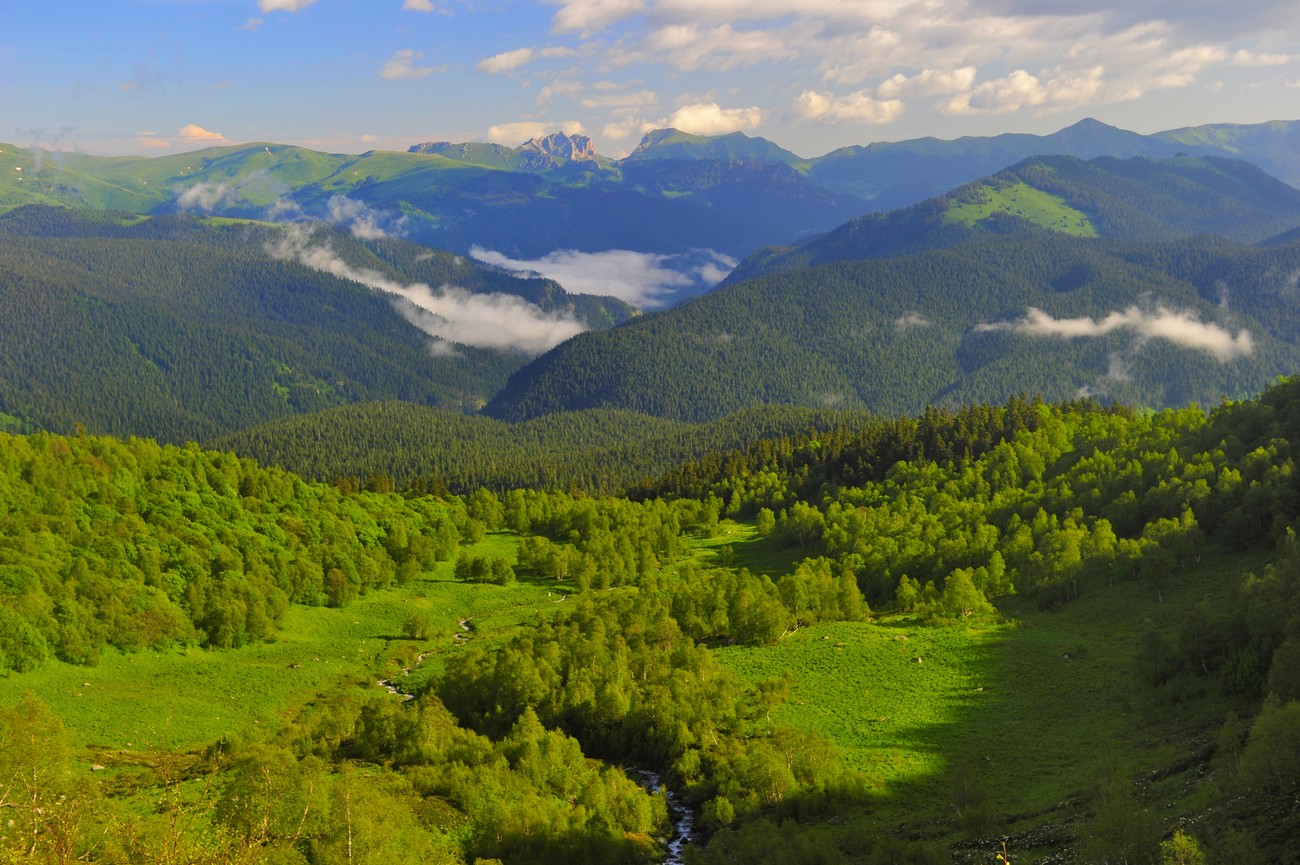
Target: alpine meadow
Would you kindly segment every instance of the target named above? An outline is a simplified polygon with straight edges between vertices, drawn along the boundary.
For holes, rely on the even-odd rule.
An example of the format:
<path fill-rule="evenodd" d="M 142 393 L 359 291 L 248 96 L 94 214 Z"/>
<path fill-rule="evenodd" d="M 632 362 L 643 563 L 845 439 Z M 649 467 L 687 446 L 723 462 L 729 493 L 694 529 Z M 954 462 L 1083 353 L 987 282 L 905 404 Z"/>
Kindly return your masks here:
<path fill-rule="evenodd" d="M 1288 865 L 1300 865 L 1300 118 L 1300 23 L 1285 0 L 1222 4 L 920 0 L 628 0 L 132 0 L 111 4 L 50 3 L 0 5 L 0 564 L 0 865 Z"/>

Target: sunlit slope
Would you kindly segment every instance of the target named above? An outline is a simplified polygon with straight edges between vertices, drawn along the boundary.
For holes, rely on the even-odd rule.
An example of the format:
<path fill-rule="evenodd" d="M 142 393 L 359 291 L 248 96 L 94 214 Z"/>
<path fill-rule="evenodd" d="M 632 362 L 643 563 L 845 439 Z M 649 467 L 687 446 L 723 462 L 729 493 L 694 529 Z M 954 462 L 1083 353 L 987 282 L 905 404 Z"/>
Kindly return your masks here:
<path fill-rule="evenodd" d="M 1037 157 L 941 196 L 890 213 L 861 216 L 800 247 L 763 249 L 741 263 L 728 280 L 734 282 L 763 273 L 846 260 L 884 257 L 953 246 L 983 235 L 1054 233 L 1146 242 L 1212 234 L 1252 244 L 1300 225 L 1300 192 L 1246 162 L 1215 157 L 1177 157 L 1159 160 L 1100 158 L 1087 162 L 1071 157 Z"/>
<path fill-rule="evenodd" d="M 889 259 L 845 262 L 778 272 L 719 289 L 704 298 L 605 333 L 582 335 L 520 369 L 486 409 L 495 416 L 516 419 L 584 408 L 620 408 L 698 421 L 760 402 L 862 408 L 885 413 L 916 413 L 928 405 L 1004 400 L 1019 391 L 1059 399 L 1089 394 L 1147 405 L 1214 404 L 1221 396 L 1253 393 L 1278 375 L 1300 368 L 1300 335 L 1289 277 L 1300 265 L 1300 246 L 1258 250 L 1219 239 L 1203 238 L 1164 244 L 1129 244 L 1037 232 Z"/>

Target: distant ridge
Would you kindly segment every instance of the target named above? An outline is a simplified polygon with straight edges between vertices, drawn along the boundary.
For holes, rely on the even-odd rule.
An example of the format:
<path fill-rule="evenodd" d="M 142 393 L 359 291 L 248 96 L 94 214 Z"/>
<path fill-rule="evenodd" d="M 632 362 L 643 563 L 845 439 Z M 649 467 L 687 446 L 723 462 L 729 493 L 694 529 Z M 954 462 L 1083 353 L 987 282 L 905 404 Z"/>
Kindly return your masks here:
<path fill-rule="evenodd" d="M 867 213 L 886 213 L 942 195 L 1032 157 L 1117 158 L 1227 157 L 1249 161 L 1288 184 L 1300 184 L 1300 120 L 1250 125 L 1216 124 L 1142 135 L 1088 118 L 1049 135 L 1007 134 L 947 140 L 927 138 L 844 147 L 818 157 L 802 157 L 766 139 L 739 132 L 707 137 L 669 128 L 649 131 L 630 155 L 618 161 L 598 153 L 587 136 L 556 132 L 510 146 L 481 142 L 425 142 L 401 152 L 326 153 L 263 141 L 155 157 L 101 157 L 0 145 L 0 212 L 29 203 L 151 214 L 186 212 L 245 219 L 292 218 L 327 219 L 339 210 L 364 205 L 375 226 L 417 242 L 466 254 L 481 246 L 518 260 L 540 258 L 557 250 L 596 252 L 623 250 L 675 257 L 706 248 L 739 260 L 763 247 L 801 243 Z"/>
<path fill-rule="evenodd" d="M 484 413 L 510 421 L 590 408 L 629 410 L 698 422 L 760 402 L 862 409 L 886 414 L 915 413 L 928 406 L 1002 400 L 1022 391 L 1062 400 L 1085 394 L 1151 406 L 1206 404 L 1256 391 L 1274 377 L 1300 368 L 1300 311 L 1289 279 L 1300 267 L 1300 245 L 1284 242 L 1300 221 L 1300 191 L 1237 159 L 1186 156 L 1163 159 L 1047 156 L 1029 158 L 1015 167 L 940 197 L 888 214 L 862 216 L 802 246 L 762 250 L 744 261 L 722 286 L 706 296 L 606 332 L 580 335 L 525 365 L 489 403 Z M 1245 245 L 1271 237 L 1277 241 L 1266 249 Z"/>

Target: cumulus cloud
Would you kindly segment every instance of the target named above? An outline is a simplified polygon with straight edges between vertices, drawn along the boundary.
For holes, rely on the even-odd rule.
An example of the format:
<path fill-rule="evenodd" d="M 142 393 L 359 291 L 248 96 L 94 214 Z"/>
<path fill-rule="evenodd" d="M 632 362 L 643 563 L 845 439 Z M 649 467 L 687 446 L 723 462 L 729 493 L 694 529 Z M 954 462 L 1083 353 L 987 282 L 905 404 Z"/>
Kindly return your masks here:
<path fill-rule="evenodd" d="M 528 355 L 539 354 L 584 331 L 586 327 L 570 315 L 548 313 L 517 296 L 500 293 L 476 294 L 455 286 L 445 285 L 436 289 L 424 283 L 402 284 L 378 272 L 349 266 L 326 244 L 314 242 L 310 230 L 302 225 L 289 225 L 282 239 L 267 249 L 275 258 L 299 262 L 313 269 L 381 291 L 392 296 L 395 308 L 413 324 L 436 338 L 471 346 L 515 351 Z"/>
<path fill-rule="evenodd" d="M 841 97 L 836 97 L 829 93 L 806 90 L 795 101 L 795 110 L 803 118 L 822 122 L 837 123 L 885 124 L 897 119 L 904 111 L 904 103 L 897 98 L 878 100 L 864 90 Z"/>
<path fill-rule="evenodd" d="M 285 11 L 291 13 L 296 13 L 314 4 L 317 0 L 258 0 L 258 8 L 264 13 L 268 13 L 276 11 Z"/>
<path fill-rule="evenodd" d="M 201 141 L 223 143 L 229 141 L 226 137 L 220 133 L 209 130 L 197 124 L 191 123 L 180 128 L 179 132 L 181 136 L 189 141 Z"/>
<path fill-rule="evenodd" d="M 1084 70 L 1066 70 L 1058 68 L 1045 81 L 1022 69 L 1016 70 L 1006 77 L 983 83 L 971 90 L 953 97 L 946 105 L 946 112 L 953 114 L 970 114 L 979 113 L 1002 114 L 1029 108 L 1056 110 L 1076 107 L 1095 101 L 1101 93 L 1104 82 L 1104 70 L 1098 66 Z"/>
<path fill-rule="evenodd" d="M 758 127 L 762 121 L 762 112 L 758 107 L 738 108 L 723 108 L 715 102 L 686 105 L 680 108 L 667 118 L 665 125 L 686 132 L 703 135 L 719 135 Z"/>
<path fill-rule="evenodd" d="M 540 58 L 554 58 L 574 56 L 577 52 L 571 48 L 552 46 L 540 49 L 527 47 L 507 51 L 485 58 L 478 63 L 476 68 L 483 72 L 490 74 L 499 74 L 509 72 Z"/>
<path fill-rule="evenodd" d="M 620 141 L 633 136 L 641 136 L 659 126 L 652 122 L 636 117 L 629 116 L 614 120 L 602 127 L 601 133 L 603 138 L 610 141 Z"/>
<path fill-rule="evenodd" d="M 735 267 L 737 261 L 712 250 L 700 250 L 693 253 L 677 255 L 649 254 L 622 249 L 591 253 L 572 250 L 558 250 L 536 260 L 517 260 L 488 249 L 474 247 L 470 254 L 478 260 L 518 273 L 534 273 L 556 281 L 571 293 L 613 296 L 635 306 L 646 309 L 667 306 L 683 294 L 698 294 L 716 285 Z"/>
<path fill-rule="evenodd" d="M 941 110 L 951 114 L 1041 113 L 1136 99 L 1154 90 L 1195 85 L 1209 68 L 1233 66 L 1281 66 L 1300 58 L 1287 49 L 1300 38 L 1300 23 L 1283 0 L 1253 0 L 1235 8 L 1203 2 L 1101 0 L 1069 6 L 1037 0 L 629 0 L 550 0 L 556 7 L 552 32 L 579 35 L 597 56 L 598 70 L 645 64 L 663 65 L 682 72 L 780 64 L 788 80 L 809 73 L 821 75 L 821 86 L 806 82 L 792 92 L 808 94 L 802 115 L 828 122 L 886 122 L 898 113 L 891 101 L 939 96 Z M 527 59 L 509 54 L 494 59 L 503 65 Z M 630 128 L 627 118 L 619 118 L 615 130 Z M 611 38 L 600 43 L 591 38 L 608 31 Z"/>
<path fill-rule="evenodd" d="M 492 143 L 515 146 L 535 138 L 543 137 L 558 129 L 568 135 L 586 134 L 582 122 L 574 120 L 560 122 L 550 121 L 521 121 L 490 126 L 486 134 L 488 141 Z"/>
<path fill-rule="evenodd" d="M 1243 329 L 1234 336 L 1217 324 L 1201 322 L 1193 313 L 1172 311 L 1160 306 L 1153 314 L 1131 306 L 1122 312 L 1113 312 L 1099 320 L 1088 318 L 1056 319 L 1042 310 L 1030 307 L 1024 318 L 1016 321 L 984 323 L 974 327 L 977 332 L 1005 330 L 1036 336 L 1076 339 L 1101 337 L 1122 330 L 1131 332 L 1143 339 L 1161 339 L 1183 347 L 1205 352 L 1222 363 L 1253 353 L 1254 343 L 1251 333 Z"/>
<path fill-rule="evenodd" d="M 536 53 L 534 49 L 525 47 L 496 54 L 480 61 L 477 65 L 478 69 L 489 74 L 497 74 L 513 70 L 525 64 L 534 58 Z"/>
<path fill-rule="evenodd" d="M 441 71 L 445 71 L 446 67 L 418 66 L 414 64 L 423 57 L 424 53 L 409 49 L 403 49 L 395 52 L 385 63 L 379 73 L 380 77 L 387 80 L 402 79 L 415 79 L 427 77 Z"/>
<path fill-rule="evenodd" d="M 877 96 L 882 99 L 894 99 L 904 95 L 919 95 L 926 96 L 954 94 L 971 89 L 976 79 L 977 67 L 969 65 L 949 70 L 925 69 L 911 76 L 898 73 L 882 82 L 877 89 Z"/>
<path fill-rule="evenodd" d="M 438 11 L 437 7 L 429 0 L 404 0 L 402 9 L 406 11 L 414 11 L 424 13 L 429 13 Z"/>
<path fill-rule="evenodd" d="M 644 0 L 564 0 L 553 20 L 554 29 L 560 32 L 579 31 L 584 37 L 611 25 L 627 17 L 645 11 L 647 4 Z"/>

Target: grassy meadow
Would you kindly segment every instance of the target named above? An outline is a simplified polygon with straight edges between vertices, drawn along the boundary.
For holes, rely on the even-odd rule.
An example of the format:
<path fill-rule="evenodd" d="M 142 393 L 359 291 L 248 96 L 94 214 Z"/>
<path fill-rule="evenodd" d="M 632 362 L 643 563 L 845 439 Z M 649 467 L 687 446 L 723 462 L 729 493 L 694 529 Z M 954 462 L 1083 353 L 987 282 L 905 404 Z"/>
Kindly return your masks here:
<path fill-rule="evenodd" d="M 0 678 L 0 705 L 14 705 L 25 691 L 35 692 L 61 718 L 81 746 L 110 749 L 146 749 L 163 745 L 182 750 L 202 747 L 224 736 L 258 740 L 260 730 L 271 731 L 318 695 L 344 683 L 373 688 L 376 678 L 396 676 L 419 654 L 429 653 L 424 662 L 408 679 L 413 687 L 440 668 L 439 656 L 459 646 L 460 621 L 468 618 L 468 639 L 504 640 L 517 626 L 554 609 L 564 590 L 544 582 L 520 581 L 509 586 L 471 585 L 453 580 L 451 562 L 441 562 L 434 571 L 404 587 L 372 592 L 341 609 L 292 605 L 275 640 L 217 652 L 189 646 L 125 653 L 109 649 L 97 666 L 78 666 L 51 660 L 35 671 Z M 473 554 L 515 557 L 517 537 L 501 534 L 461 548 Z M 401 635 L 406 618 L 420 610 L 434 623 L 430 640 L 407 640 Z"/>
<path fill-rule="evenodd" d="M 802 628 L 771 648 L 730 646 L 715 650 L 723 664 L 752 683 L 789 676 L 790 696 L 772 715 L 774 722 L 820 732 L 834 743 L 845 766 L 864 774 L 873 795 L 868 806 L 883 822 L 950 819 L 953 794 L 960 784 L 974 785 L 1009 823 L 1060 810 L 1110 772 L 1156 775 L 1209 744 L 1229 707 L 1212 682 L 1178 683 L 1158 694 L 1138 679 L 1136 663 L 1144 634 L 1155 631 L 1176 645 L 1181 623 L 1198 601 L 1221 594 L 1229 576 L 1262 567 L 1265 556 L 1210 557 L 1166 589 L 1162 604 L 1149 585 L 1126 581 L 1085 586 L 1080 597 L 1058 610 L 1044 611 L 1028 598 L 1002 598 L 999 617 L 934 625 L 912 616 L 882 615 L 867 623 L 833 622 Z M 733 559 L 760 562 L 774 554 L 755 541 L 753 550 L 738 547 Z M 1165 780 L 1171 799 L 1185 797 L 1186 777 Z"/>
<path fill-rule="evenodd" d="M 1148 585 L 1136 582 L 1086 584 L 1079 598 L 1055 611 L 1040 610 L 1031 598 L 1005 597 L 996 616 L 936 624 L 919 617 L 876 614 L 867 622 L 831 622 L 798 629 L 772 647 L 722 646 L 713 649 L 724 665 L 748 682 L 788 678 L 790 695 L 771 715 L 775 723 L 817 731 L 834 743 L 843 765 L 864 777 L 868 791 L 858 816 L 874 826 L 925 825 L 925 838 L 957 837 L 952 802 L 960 785 L 975 786 L 997 814 L 996 829 L 1008 832 L 1048 821 L 1084 819 L 1079 797 L 1108 772 L 1155 773 L 1203 747 L 1228 708 L 1209 684 L 1153 691 L 1139 681 L 1134 667 L 1144 634 L 1153 630 L 1176 644 L 1180 624 L 1195 603 L 1222 590 L 1230 574 L 1263 566 L 1264 556 L 1213 556 L 1166 587 L 1162 603 Z M 275 641 L 217 652 L 190 646 L 125 654 L 110 650 L 96 667 L 82 667 L 51 661 L 35 672 L 0 678 L 0 701 L 12 706 L 26 690 L 34 692 L 64 721 L 92 761 L 119 762 L 149 749 L 198 750 L 224 736 L 246 741 L 264 739 L 322 694 L 344 688 L 374 689 L 382 677 L 412 691 L 443 670 L 446 657 L 467 644 L 500 644 L 541 615 L 560 609 L 567 589 L 562 584 L 525 578 L 505 587 L 456 582 L 449 561 L 417 581 L 360 598 L 344 609 L 292 607 Z M 748 525 L 724 520 L 716 537 L 693 541 L 693 555 L 704 564 L 744 567 L 777 579 L 803 556 L 797 549 L 778 549 Z M 516 557 L 517 536 L 501 532 L 462 549 L 472 554 Z M 418 610 L 434 624 L 428 640 L 403 637 L 404 620 Z M 1184 808 L 1195 805 L 1181 777 L 1162 781 Z"/>

